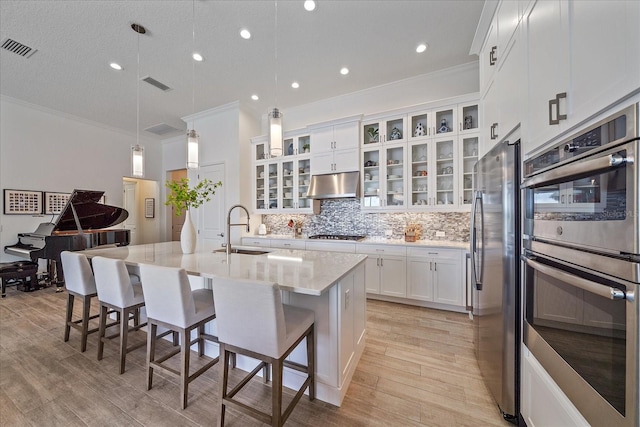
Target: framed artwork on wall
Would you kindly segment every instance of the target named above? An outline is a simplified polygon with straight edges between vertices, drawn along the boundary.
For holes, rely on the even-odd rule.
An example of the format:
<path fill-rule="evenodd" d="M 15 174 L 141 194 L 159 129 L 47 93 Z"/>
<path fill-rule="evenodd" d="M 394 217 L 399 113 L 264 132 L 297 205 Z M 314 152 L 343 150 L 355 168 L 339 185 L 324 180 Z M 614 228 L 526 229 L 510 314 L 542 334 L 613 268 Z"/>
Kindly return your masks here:
<path fill-rule="evenodd" d="M 38 191 L 4 189 L 4 214 L 20 214 L 29 215 L 42 214 L 43 211 L 42 206 L 42 192 Z"/>
<path fill-rule="evenodd" d="M 44 192 L 45 204 L 45 214 L 60 214 L 67 203 L 71 195 L 70 193 L 50 192 Z"/>

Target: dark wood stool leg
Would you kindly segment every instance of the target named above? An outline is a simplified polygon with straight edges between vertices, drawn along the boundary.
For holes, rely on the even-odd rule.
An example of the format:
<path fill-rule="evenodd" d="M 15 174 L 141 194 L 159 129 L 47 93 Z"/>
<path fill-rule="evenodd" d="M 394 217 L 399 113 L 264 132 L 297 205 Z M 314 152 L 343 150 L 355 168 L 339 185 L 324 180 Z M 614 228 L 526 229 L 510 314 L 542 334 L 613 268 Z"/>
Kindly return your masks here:
<path fill-rule="evenodd" d="M 310 333 L 306 336 L 307 358 L 307 372 L 311 380 L 309 384 L 309 399 L 314 401 L 315 397 L 315 340 L 314 327 L 312 327 Z"/>
<path fill-rule="evenodd" d="M 125 308 L 122 311 L 120 322 L 120 369 L 118 373 L 123 374 L 125 370 L 127 348 L 128 334 L 129 325 L 128 325 L 130 310 Z"/>
<path fill-rule="evenodd" d="M 99 325 L 98 340 L 98 344 L 97 359 L 102 361 L 103 356 L 104 344 L 106 325 L 106 323 L 108 308 L 100 303 Z"/>
<path fill-rule="evenodd" d="M 204 324 L 203 324 L 199 326 L 197 331 L 198 335 L 198 347 L 199 357 L 202 357 L 204 354 L 204 338 L 202 337 L 205 332 Z"/>
<path fill-rule="evenodd" d="M 67 305 L 66 314 L 66 319 L 64 335 L 64 342 L 68 342 L 70 334 L 70 328 L 71 328 L 70 324 L 72 321 L 73 311 L 74 299 L 74 295 L 70 293 L 68 293 Z"/>
<path fill-rule="evenodd" d="M 272 363 L 272 426 L 276 426 L 280 427 L 282 424 L 282 387 L 283 365 L 283 361 L 280 359 Z"/>
<path fill-rule="evenodd" d="M 149 321 L 148 325 L 149 327 L 147 335 L 147 390 L 150 390 L 152 388 L 153 374 L 153 368 L 151 363 L 155 361 L 155 350 L 157 330 L 157 326 L 154 322 L 153 324 Z"/>
<path fill-rule="evenodd" d="M 219 343 L 219 358 L 220 372 L 219 376 L 220 390 L 220 411 L 218 415 L 217 427 L 224 427 L 225 411 L 226 407 L 224 401 L 227 395 L 228 374 L 229 366 L 229 353 L 227 352 L 223 343 Z"/>
<path fill-rule="evenodd" d="M 84 295 L 82 298 L 83 304 L 83 315 L 81 325 L 82 325 L 81 336 L 81 352 L 86 351 L 89 326 L 91 296 Z"/>
<path fill-rule="evenodd" d="M 189 347 L 191 333 L 189 329 L 182 329 L 180 332 L 182 337 L 181 342 L 181 381 L 180 386 L 182 398 L 182 402 L 181 405 L 182 409 L 186 409 L 188 398 L 189 369 L 190 355 L 190 345 Z"/>

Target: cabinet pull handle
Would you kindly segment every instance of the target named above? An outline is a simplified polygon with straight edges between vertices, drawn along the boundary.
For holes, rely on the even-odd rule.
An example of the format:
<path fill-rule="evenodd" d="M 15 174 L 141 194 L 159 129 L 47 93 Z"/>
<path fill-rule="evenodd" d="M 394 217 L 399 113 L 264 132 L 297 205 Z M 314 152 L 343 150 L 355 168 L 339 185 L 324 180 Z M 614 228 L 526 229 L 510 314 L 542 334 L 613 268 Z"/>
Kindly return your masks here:
<path fill-rule="evenodd" d="M 463 203 L 462 196 L 459 197 L 460 202 L 459 202 L 461 206 Z"/>
<path fill-rule="evenodd" d="M 556 94 L 555 98 L 550 100 L 548 105 L 549 111 L 549 125 L 553 125 L 558 124 L 561 120 L 565 120 L 568 116 L 565 114 L 560 114 L 560 99 L 566 99 L 567 95 L 566 92 Z M 555 108 L 555 113 L 556 119 L 553 118 L 553 111 Z"/>
<path fill-rule="evenodd" d="M 383 258 L 380 258 L 380 266 L 383 267 Z"/>
<path fill-rule="evenodd" d="M 493 46 L 489 54 L 489 65 L 492 66 L 496 64 L 497 58 L 496 56 L 497 46 Z"/>
<path fill-rule="evenodd" d="M 383 252 L 386 250 L 382 249 L 376 249 L 376 252 Z"/>
<path fill-rule="evenodd" d="M 434 262 L 430 261 L 430 266 L 429 270 L 432 271 L 433 269 L 433 263 Z"/>
<path fill-rule="evenodd" d="M 437 271 L 437 262 L 434 262 L 434 271 Z"/>
<path fill-rule="evenodd" d="M 565 202 L 565 195 L 561 195 L 561 198 L 560 199 L 562 204 L 566 203 Z"/>
<path fill-rule="evenodd" d="M 498 134 L 497 134 L 496 130 L 498 126 L 498 123 L 493 123 L 491 127 L 490 139 L 493 140 L 498 138 Z"/>
<path fill-rule="evenodd" d="M 568 203 L 571 204 L 573 203 L 573 194 L 569 194 L 567 198 Z"/>
<path fill-rule="evenodd" d="M 376 259 L 377 263 L 378 268 L 380 265 L 380 259 L 379 257 Z"/>
<path fill-rule="evenodd" d="M 463 123 L 459 122 L 459 131 L 462 131 L 462 124 Z"/>

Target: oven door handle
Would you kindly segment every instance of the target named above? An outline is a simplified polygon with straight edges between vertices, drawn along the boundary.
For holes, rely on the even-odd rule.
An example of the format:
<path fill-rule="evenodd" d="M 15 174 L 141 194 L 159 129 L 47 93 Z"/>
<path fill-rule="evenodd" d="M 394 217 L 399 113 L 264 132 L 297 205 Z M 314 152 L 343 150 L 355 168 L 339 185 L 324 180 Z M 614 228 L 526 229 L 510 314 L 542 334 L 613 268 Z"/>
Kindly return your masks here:
<path fill-rule="evenodd" d="M 546 185 L 551 185 L 562 182 L 570 181 L 583 178 L 614 168 L 622 166 L 628 163 L 633 163 L 632 159 L 624 157 L 616 153 L 588 160 L 578 161 L 536 175 L 524 180 L 522 187 L 526 188 L 530 187 Z"/>
<path fill-rule="evenodd" d="M 566 272 L 560 269 L 554 268 L 538 262 L 530 258 L 525 257 L 524 259 L 526 264 L 532 268 L 543 273 L 556 278 L 566 283 L 602 297 L 613 300 L 618 300 L 625 299 L 625 292 L 617 288 L 604 286 L 578 276 Z"/>

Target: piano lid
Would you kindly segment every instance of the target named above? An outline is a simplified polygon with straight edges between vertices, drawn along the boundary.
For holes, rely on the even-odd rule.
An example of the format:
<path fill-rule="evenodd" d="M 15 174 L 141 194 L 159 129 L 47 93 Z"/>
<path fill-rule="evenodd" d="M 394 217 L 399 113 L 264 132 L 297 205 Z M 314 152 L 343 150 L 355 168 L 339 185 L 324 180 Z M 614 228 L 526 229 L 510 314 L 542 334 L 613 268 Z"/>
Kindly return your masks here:
<path fill-rule="evenodd" d="M 128 212 L 125 209 L 98 203 L 105 191 L 81 190 L 75 189 L 69 199 L 55 223 L 54 232 L 59 231 L 69 231 L 78 229 L 76 223 L 73 210 L 75 209 L 82 230 L 88 230 L 108 228 L 116 225 L 126 220 L 128 216 Z"/>

